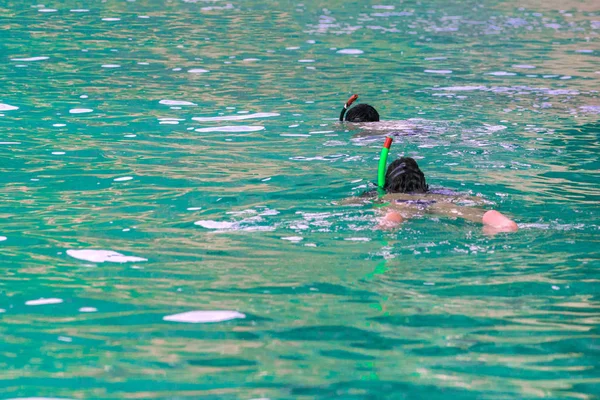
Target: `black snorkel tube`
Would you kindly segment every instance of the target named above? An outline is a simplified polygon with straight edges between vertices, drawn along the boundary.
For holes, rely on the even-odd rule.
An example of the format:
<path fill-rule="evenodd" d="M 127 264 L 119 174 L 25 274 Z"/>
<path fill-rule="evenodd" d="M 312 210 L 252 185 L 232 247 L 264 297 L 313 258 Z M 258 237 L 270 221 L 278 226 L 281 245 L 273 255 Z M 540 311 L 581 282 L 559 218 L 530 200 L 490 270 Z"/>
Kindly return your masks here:
<path fill-rule="evenodd" d="M 343 119 L 348 107 L 356 100 L 358 99 L 358 95 L 357 94 L 353 94 L 344 105 L 343 109 L 342 109 L 338 120 L 343 122 L 344 119 Z"/>

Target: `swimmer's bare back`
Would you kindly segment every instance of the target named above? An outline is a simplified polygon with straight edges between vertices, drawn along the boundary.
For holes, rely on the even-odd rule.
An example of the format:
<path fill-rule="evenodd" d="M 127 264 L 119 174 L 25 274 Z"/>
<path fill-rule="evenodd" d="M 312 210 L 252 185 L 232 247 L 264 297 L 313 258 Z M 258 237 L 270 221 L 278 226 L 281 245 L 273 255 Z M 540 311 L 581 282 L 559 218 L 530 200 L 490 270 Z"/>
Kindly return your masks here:
<path fill-rule="evenodd" d="M 399 226 L 404 220 L 429 214 L 438 215 L 453 218 L 459 218 L 483 224 L 487 233 L 506 232 L 513 232 L 518 230 L 517 224 L 506 216 L 495 210 L 487 210 L 472 206 L 489 204 L 490 203 L 478 197 L 455 195 L 445 195 L 429 193 L 421 194 L 408 194 L 397 193 L 384 195 L 383 200 L 389 203 L 379 210 L 383 216 L 378 223 L 380 228 L 389 229 Z"/>

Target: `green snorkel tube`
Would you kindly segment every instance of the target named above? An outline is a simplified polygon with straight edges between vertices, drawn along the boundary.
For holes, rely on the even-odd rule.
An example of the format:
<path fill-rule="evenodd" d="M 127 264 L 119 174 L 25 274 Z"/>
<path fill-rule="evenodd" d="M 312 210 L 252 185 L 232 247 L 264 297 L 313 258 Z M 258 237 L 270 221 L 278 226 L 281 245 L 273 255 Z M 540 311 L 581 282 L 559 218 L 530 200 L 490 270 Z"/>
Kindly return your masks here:
<path fill-rule="evenodd" d="M 380 156 L 378 170 L 378 179 L 377 183 L 378 187 L 377 190 L 380 196 L 383 196 L 385 193 L 384 189 L 385 185 L 385 179 L 387 163 L 388 154 L 393 141 L 393 137 L 386 137 Z"/>

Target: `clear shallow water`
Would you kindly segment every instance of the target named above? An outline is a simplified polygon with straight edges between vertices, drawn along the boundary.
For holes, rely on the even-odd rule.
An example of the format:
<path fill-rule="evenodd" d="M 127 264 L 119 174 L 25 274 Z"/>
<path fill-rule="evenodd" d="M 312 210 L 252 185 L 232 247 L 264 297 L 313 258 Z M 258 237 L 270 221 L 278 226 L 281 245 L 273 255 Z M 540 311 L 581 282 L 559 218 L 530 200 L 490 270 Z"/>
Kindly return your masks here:
<path fill-rule="evenodd" d="M 0 129 L 2 279 L 0 283 L 0 393 L 3 398 L 217 398 L 221 399 L 384 398 L 593 398 L 600 393 L 598 250 L 599 51 L 600 9 L 591 2 L 529 2 L 371 3 L 359 6 L 337 1 L 267 4 L 260 2 L 116 2 L 86 5 L 64 0 L 38 7 L 2 0 Z M 485 197 L 520 223 L 519 233 L 489 237 L 476 224 L 433 218 L 411 220 L 395 233 L 374 230 L 374 209 L 340 204 L 374 180 L 382 137 L 390 132 L 397 136 L 391 153 L 417 157 L 431 184 Z M 339 125 L 336 121 L 342 103 L 353 93 L 377 108 L 385 122 L 369 127 Z"/>

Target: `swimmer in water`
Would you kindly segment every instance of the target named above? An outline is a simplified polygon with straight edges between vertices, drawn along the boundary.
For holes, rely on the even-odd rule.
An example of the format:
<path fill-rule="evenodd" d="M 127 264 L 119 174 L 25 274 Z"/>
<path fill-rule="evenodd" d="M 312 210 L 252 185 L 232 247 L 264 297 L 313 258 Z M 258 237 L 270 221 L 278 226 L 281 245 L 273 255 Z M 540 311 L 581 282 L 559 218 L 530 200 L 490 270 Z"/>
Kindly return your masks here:
<path fill-rule="evenodd" d="M 495 210 L 485 210 L 476 206 L 488 205 L 491 203 L 477 197 L 466 196 L 447 190 L 431 190 L 427 184 L 423 173 L 414 159 L 409 157 L 402 157 L 391 163 L 383 176 L 389 148 L 393 139 L 388 137 L 384 145 L 384 149 L 380 163 L 380 171 L 377 191 L 365 193 L 362 197 L 369 197 L 376 201 L 378 193 L 380 199 L 388 203 L 380 209 L 382 216 L 379 222 L 379 228 L 389 229 L 400 225 L 404 220 L 426 214 L 440 215 L 452 218 L 459 218 L 483 224 L 485 231 L 489 233 L 506 232 L 514 232 L 518 230 L 517 224 L 506 216 Z"/>
<path fill-rule="evenodd" d="M 367 104 L 358 104 L 352 108 L 346 113 L 347 109 L 351 106 L 354 101 L 358 99 L 358 95 L 354 93 L 348 100 L 341 111 L 340 115 L 339 120 L 343 122 L 344 120 L 344 114 L 345 116 L 345 120 L 349 122 L 379 122 L 379 115 L 375 108 Z"/>

